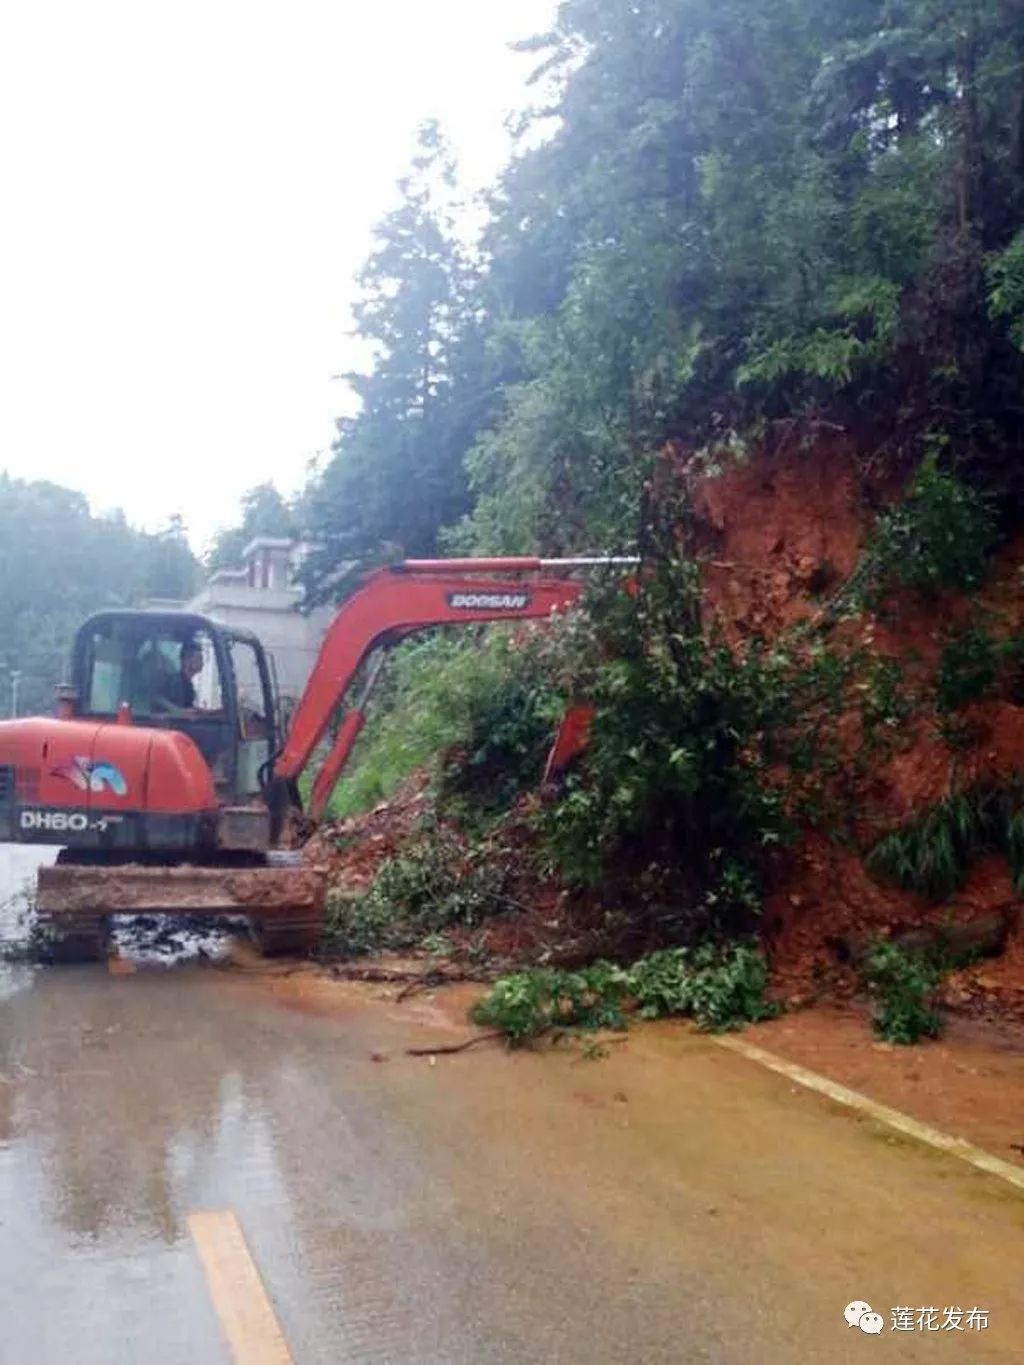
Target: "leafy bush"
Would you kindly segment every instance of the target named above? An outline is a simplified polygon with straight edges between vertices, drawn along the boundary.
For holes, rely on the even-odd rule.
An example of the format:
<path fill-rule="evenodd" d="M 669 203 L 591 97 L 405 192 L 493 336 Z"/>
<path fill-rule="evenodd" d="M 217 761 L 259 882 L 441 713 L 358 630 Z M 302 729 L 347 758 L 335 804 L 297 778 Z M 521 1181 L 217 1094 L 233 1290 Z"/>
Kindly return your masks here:
<path fill-rule="evenodd" d="M 876 749 L 886 741 L 891 741 L 901 725 L 913 709 L 913 699 L 902 689 L 903 673 L 898 661 L 878 656 L 870 658 L 860 690 L 860 708 L 865 742 L 869 749 Z"/>
<path fill-rule="evenodd" d="M 460 738 L 440 759 L 438 789 L 440 801 L 463 814 L 491 814 L 507 809 L 521 792 L 539 785 L 545 760 L 567 701 L 566 692 L 555 683 L 561 622 L 557 619 L 540 627 L 532 626 L 513 635 L 499 631 L 488 637 L 483 646 L 486 662 L 481 666 L 477 651 L 463 665 L 468 675 L 460 678 L 460 695 L 453 700 L 459 711 Z"/>
<path fill-rule="evenodd" d="M 999 647 L 991 635 L 976 627 L 970 627 L 948 641 L 942 650 L 936 677 L 936 705 L 940 711 L 947 712 L 985 696 L 995 685 L 999 661 Z"/>
<path fill-rule="evenodd" d="M 681 948 L 661 950 L 639 960 L 630 971 L 630 990 L 644 1018 L 654 1018 L 665 1015 L 690 1015 L 703 1030 L 720 1031 L 772 1017 L 778 1012 L 778 1006 L 765 998 L 768 977 L 767 964 L 762 951 L 748 945 L 718 946 L 705 944 L 693 949 Z"/>
<path fill-rule="evenodd" d="M 633 999 L 645 1019 L 669 1015 L 691 1015 L 702 1030 L 719 1031 L 773 1016 L 778 1007 L 766 1000 L 767 966 L 763 953 L 748 945 L 719 946 L 706 944 L 694 949 L 667 949 L 650 954 L 626 970 L 604 961 L 574 973 L 547 968 L 521 972 L 501 978 L 472 1011 L 474 1022 L 502 1030 L 515 1046 L 555 1028 L 623 1027 L 623 1005 L 627 997 Z"/>
<path fill-rule="evenodd" d="M 391 909 L 370 893 L 358 898 L 347 897 L 332 891 L 328 895 L 324 928 L 321 940 L 321 950 L 324 956 L 331 957 L 351 958 L 373 954 L 390 947 L 397 947 L 400 938 Z"/>
<path fill-rule="evenodd" d="M 934 1006 L 934 997 L 943 973 L 935 957 L 922 952 L 909 950 L 883 940 L 873 946 L 865 962 L 864 977 L 873 999 L 873 1027 L 878 1036 L 892 1043 L 907 1045 L 915 1043 L 923 1037 L 937 1037 L 941 1030 L 941 1020 Z"/>
<path fill-rule="evenodd" d="M 1024 351 L 1024 231 L 1017 233 L 1006 249 L 991 261 L 988 271 L 989 294 L 988 298 L 990 317 L 1005 320 L 1012 342 L 1020 349 Z"/>
<path fill-rule="evenodd" d="M 674 899 L 691 907 L 714 908 L 715 927 L 738 932 L 757 909 L 756 871 L 765 849 L 781 842 L 788 832 L 780 795 L 765 780 L 764 734 L 789 717 L 788 660 L 755 644 L 738 654 L 700 629 L 696 565 L 672 558 L 647 571 L 635 596 L 596 591 L 588 614 L 578 616 L 568 641 L 579 670 L 578 689 L 596 708 L 588 746 L 579 771 L 566 782 L 562 798 L 542 811 L 539 823 L 555 861 L 569 880 L 592 885 L 616 878 L 653 883 L 675 879 Z"/>
<path fill-rule="evenodd" d="M 936 704 L 939 712 L 948 712 L 974 701 L 993 695 L 1003 695 L 1016 702 L 1020 702 L 1022 691 L 1021 667 L 1024 660 L 1024 641 L 1019 635 L 1000 640 L 978 625 L 971 625 L 948 640 L 942 651 L 936 677 Z"/>
<path fill-rule="evenodd" d="M 519 1045 L 554 1028 L 621 1028 L 624 1023 L 622 1003 L 629 990 L 629 975 L 620 968 L 605 962 L 599 962 L 587 968 L 572 972 L 549 968 L 513 973 L 498 980 L 487 996 L 473 1007 L 470 1015 L 476 1023 L 498 1029 L 507 1035 L 510 1044 Z"/>
<path fill-rule="evenodd" d="M 934 453 L 924 459 L 902 503 L 880 517 L 868 548 L 869 566 L 867 598 L 874 603 L 897 586 L 909 587 L 930 595 L 942 589 L 968 590 L 979 586 L 986 576 L 990 552 L 996 539 L 994 517 L 980 494 L 951 474 L 940 472 Z"/>

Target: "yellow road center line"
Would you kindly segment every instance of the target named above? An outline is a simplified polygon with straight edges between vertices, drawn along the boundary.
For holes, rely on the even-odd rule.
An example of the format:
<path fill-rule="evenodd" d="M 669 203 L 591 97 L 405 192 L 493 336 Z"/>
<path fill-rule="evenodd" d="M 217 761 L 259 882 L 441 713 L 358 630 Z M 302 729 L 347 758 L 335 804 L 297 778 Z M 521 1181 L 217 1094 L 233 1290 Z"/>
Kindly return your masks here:
<path fill-rule="evenodd" d="M 795 1063 L 789 1062 L 740 1038 L 728 1036 L 717 1036 L 713 1041 L 807 1088 L 822 1094 L 836 1102 L 860 1112 L 905 1135 L 964 1161 L 985 1172 L 996 1176 L 1024 1191 L 1024 1168 L 1002 1159 L 969 1142 L 942 1131 Z"/>
<path fill-rule="evenodd" d="M 188 1226 L 203 1267 L 212 1302 L 230 1347 L 235 1365 L 293 1365 L 293 1359 L 237 1219 L 231 1210 L 196 1211 L 188 1216 Z"/>

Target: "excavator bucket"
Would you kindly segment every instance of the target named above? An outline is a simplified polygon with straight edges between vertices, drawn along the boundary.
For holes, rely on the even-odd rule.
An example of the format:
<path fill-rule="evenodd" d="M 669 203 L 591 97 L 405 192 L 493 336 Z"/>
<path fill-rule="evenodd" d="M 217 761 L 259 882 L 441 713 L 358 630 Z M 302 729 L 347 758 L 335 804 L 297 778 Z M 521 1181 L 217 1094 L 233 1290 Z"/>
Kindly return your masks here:
<path fill-rule="evenodd" d="M 323 926 L 326 880 L 323 870 L 297 862 L 289 866 L 235 867 L 60 864 L 39 870 L 35 916 L 47 955 L 54 960 L 94 960 L 105 955 L 111 915 L 162 916 L 208 920 L 224 917 L 245 920 L 263 953 L 305 952 L 315 945 Z"/>

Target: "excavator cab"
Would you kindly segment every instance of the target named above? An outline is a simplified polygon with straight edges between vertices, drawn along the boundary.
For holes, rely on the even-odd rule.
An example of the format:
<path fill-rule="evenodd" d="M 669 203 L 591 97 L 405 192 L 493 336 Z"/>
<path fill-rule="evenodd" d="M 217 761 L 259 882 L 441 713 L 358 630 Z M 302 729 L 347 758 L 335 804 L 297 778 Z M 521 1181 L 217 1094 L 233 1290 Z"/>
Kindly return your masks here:
<path fill-rule="evenodd" d="M 258 637 L 245 630 L 221 625 L 203 616 L 186 612 L 110 610 L 94 614 L 79 629 L 72 652 L 73 708 L 79 718 L 176 730 L 188 736 L 200 751 L 212 775 L 219 805 L 244 804 L 261 796 L 270 760 L 276 749 L 276 700 L 266 656 Z"/>

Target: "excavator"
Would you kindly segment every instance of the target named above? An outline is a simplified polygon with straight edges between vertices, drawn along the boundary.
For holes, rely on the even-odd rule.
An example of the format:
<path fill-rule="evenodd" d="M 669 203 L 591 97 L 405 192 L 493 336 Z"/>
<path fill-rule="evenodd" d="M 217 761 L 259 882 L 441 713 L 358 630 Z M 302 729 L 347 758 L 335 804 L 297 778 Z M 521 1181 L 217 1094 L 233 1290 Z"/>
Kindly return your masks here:
<path fill-rule="evenodd" d="M 230 917 L 244 920 L 264 953 L 308 951 L 323 928 L 326 870 L 304 854 L 365 721 L 366 706 L 389 648 L 413 633 L 434 627 L 500 621 L 542 621 L 574 604 L 584 588 L 578 571 L 637 562 L 627 557 L 551 559 L 517 557 L 404 561 L 371 570 L 340 606 L 324 636 L 318 657 L 285 732 L 271 658 L 253 633 L 184 611 L 108 609 L 91 616 L 80 626 L 72 646 L 70 681 L 58 686 L 56 715 L 0 721 L 0 841 L 60 845 L 57 862 L 39 871 L 35 916 L 55 960 L 82 960 L 104 956 L 111 915 Z M 545 776 L 558 772 L 586 744 L 587 708 L 569 707 L 553 744 Z M 318 761 L 305 805 L 298 784 Z"/>

